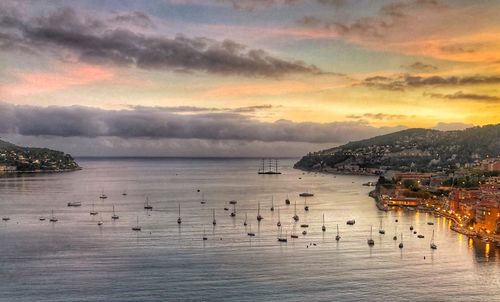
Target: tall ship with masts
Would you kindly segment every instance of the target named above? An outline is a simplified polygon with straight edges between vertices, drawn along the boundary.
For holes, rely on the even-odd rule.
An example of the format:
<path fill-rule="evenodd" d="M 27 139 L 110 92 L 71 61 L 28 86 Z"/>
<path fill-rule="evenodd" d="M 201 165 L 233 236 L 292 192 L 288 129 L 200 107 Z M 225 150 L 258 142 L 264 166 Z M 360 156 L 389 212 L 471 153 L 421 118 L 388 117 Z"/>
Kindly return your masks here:
<path fill-rule="evenodd" d="M 262 163 L 261 166 L 258 171 L 258 174 L 271 175 L 276 175 L 283 174 L 279 171 L 278 167 L 279 167 L 278 163 L 278 159 L 267 159 L 267 168 L 266 165 L 266 159 L 262 159 Z"/>

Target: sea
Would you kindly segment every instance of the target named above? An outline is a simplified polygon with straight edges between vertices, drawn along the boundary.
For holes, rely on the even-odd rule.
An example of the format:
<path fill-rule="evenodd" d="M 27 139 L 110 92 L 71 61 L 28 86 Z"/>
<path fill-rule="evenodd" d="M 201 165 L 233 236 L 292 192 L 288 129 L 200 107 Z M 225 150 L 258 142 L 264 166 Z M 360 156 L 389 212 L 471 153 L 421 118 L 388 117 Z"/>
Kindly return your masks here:
<path fill-rule="evenodd" d="M 451 231 L 448 219 L 416 211 L 404 210 L 380 212 L 368 194 L 373 188 L 361 185 L 377 178 L 366 176 L 336 175 L 303 172 L 292 168 L 297 159 L 279 159 L 280 175 L 257 175 L 261 159 L 236 158 L 78 158 L 81 171 L 49 174 L 29 174 L 0 177 L 0 217 L 9 217 L 10 221 L 0 221 L 0 301 L 301 301 L 500 301 L 500 248 Z M 430 250 L 431 235 L 434 231 L 437 250 Z M 81 207 L 68 207 L 67 202 L 82 202 Z M 409 230 L 410 226 L 426 238 L 419 238 Z M 301 192 L 314 193 L 312 197 L 298 197 Z M 366 242 L 371 236 L 376 243 L 371 248 Z M 144 210 L 146 197 L 153 210 Z M 112 221 L 113 206 L 119 219 Z M 350 218 L 356 220 L 353 226 L 345 224 Z M 137 224 L 142 228 L 139 232 L 131 230 Z M 258 223 L 259 204 L 263 219 Z M 93 216 L 88 213 L 93 209 L 100 214 Z M 293 221 L 295 209 L 300 221 Z M 337 226 L 341 239 L 336 242 Z M 279 235 L 288 242 L 277 242 Z M 49 222 L 53 214 L 58 222 Z M 279 220 L 283 226 L 280 231 L 277 226 Z M 322 232 L 323 216 L 326 231 Z M 182 223 L 178 225 L 179 209 Z M 212 224 L 214 209 L 216 225 Z M 397 247 L 402 240 L 404 249 Z M 386 234 L 378 234 L 381 227 Z M 232 200 L 238 201 L 233 209 Z M 106 199 L 98 198 L 105 193 Z"/>

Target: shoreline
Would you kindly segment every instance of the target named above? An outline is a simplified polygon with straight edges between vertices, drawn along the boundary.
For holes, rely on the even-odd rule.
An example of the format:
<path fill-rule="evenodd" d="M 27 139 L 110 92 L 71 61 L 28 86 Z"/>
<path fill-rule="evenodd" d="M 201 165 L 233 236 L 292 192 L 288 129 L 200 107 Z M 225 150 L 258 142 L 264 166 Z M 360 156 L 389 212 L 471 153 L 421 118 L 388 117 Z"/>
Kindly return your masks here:
<path fill-rule="evenodd" d="M 49 174 L 73 172 L 83 170 L 81 169 L 83 168 L 79 167 L 78 168 L 68 169 L 48 170 L 41 170 L 21 171 L 0 171 L 0 176 L 2 176 L 9 175 L 9 176 L 25 174 L 41 174 L 45 173 Z"/>

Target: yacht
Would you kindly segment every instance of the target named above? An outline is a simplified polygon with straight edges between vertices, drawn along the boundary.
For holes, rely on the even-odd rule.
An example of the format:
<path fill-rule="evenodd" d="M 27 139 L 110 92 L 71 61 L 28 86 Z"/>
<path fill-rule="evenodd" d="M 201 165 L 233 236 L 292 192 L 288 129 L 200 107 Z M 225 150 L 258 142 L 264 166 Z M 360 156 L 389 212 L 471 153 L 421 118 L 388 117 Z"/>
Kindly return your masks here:
<path fill-rule="evenodd" d="M 324 221 L 324 213 L 323 215 L 323 220 L 322 231 L 325 232 L 326 231 L 326 227 Z"/>
<path fill-rule="evenodd" d="M 247 226 L 247 213 L 245 213 L 245 219 L 243 225 L 246 226 Z"/>
<path fill-rule="evenodd" d="M 410 226 L 409 230 L 410 228 L 410 231 L 413 231 L 414 227 L 412 226 Z"/>
<path fill-rule="evenodd" d="M 294 239 L 298 238 L 298 235 L 295 234 L 291 234 L 291 238 L 295 238 Z"/>
<path fill-rule="evenodd" d="M 213 219 L 212 224 L 215 226 L 217 224 L 215 216 L 215 209 L 213 209 Z"/>
<path fill-rule="evenodd" d="M 39 221 L 44 221 L 47 219 L 44 217 L 39 217 Z"/>
<path fill-rule="evenodd" d="M 113 206 L 113 215 L 110 217 L 114 220 L 120 219 L 119 218 L 119 217 L 117 214 L 116 216 L 114 204 Z"/>
<path fill-rule="evenodd" d="M 92 211 L 91 209 L 90 213 L 91 216 L 95 216 L 99 213 L 96 211 L 95 212 L 94 205 L 94 204 L 92 204 Z"/>
<path fill-rule="evenodd" d="M 108 198 L 106 194 L 103 193 L 105 192 L 102 192 L 99 198 L 102 199 L 107 199 Z"/>
<path fill-rule="evenodd" d="M 291 203 L 289 199 L 288 195 L 287 193 L 287 198 L 285 199 L 285 203 L 286 205 L 290 205 L 290 203 Z"/>
<path fill-rule="evenodd" d="M 339 234 L 339 227 L 337 223 L 337 234 L 335 238 L 336 241 L 339 241 L 341 238 Z"/>
<path fill-rule="evenodd" d="M 299 216 L 297 214 L 296 206 L 296 202 L 295 200 L 294 207 L 294 215 L 293 217 L 294 221 L 298 221 L 299 220 Z"/>
<path fill-rule="evenodd" d="M 397 226 L 396 224 L 395 230 L 394 237 L 393 235 L 393 240 L 397 240 Z"/>
<path fill-rule="evenodd" d="M 181 216 L 181 212 L 180 203 L 178 209 L 179 215 L 177 221 L 178 224 L 181 224 L 182 222 Z"/>
<path fill-rule="evenodd" d="M 202 192 L 202 201 L 201 199 L 200 204 L 206 204 L 206 202 L 204 198 L 204 194 Z"/>
<path fill-rule="evenodd" d="M 144 209 L 148 210 L 152 210 L 153 209 L 152 205 L 149 204 L 149 199 L 147 195 L 146 198 L 144 206 Z"/>
<path fill-rule="evenodd" d="M 102 216 L 100 216 L 100 219 L 97 223 L 98 226 L 102 226 L 103 224 Z"/>
<path fill-rule="evenodd" d="M 307 224 L 301 224 L 300 227 L 303 228 L 307 228 L 310 226 Z"/>
<path fill-rule="evenodd" d="M 402 249 L 403 247 L 403 233 L 401 233 L 401 242 L 399 244 L 399 248 Z"/>
<path fill-rule="evenodd" d="M 236 204 L 233 204 L 233 210 L 230 215 L 231 217 L 235 217 L 236 215 Z"/>
<path fill-rule="evenodd" d="M 348 225 L 354 225 L 355 224 L 355 220 L 353 219 L 351 220 L 349 220 L 345 223 Z"/>
<path fill-rule="evenodd" d="M 249 227 L 249 232 L 247 234 L 248 236 L 253 237 L 255 236 L 255 233 L 251 231 L 251 224 Z"/>
<path fill-rule="evenodd" d="M 203 235 L 202 239 L 205 241 L 208 239 L 206 235 L 205 229 L 204 227 Z"/>
<path fill-rule="evenodd" d="M 372 227 L 371 225 L 370 232 L 370 236 L 368 240 L 367 241 L 367 242 L 369 246 L 373 246 L 374 245 L 374 241 L 372 237 Z"/>
<path fill-rule="evenodd" d="M 136 226 L 132 227 L 132 230 L 135 231 L 141 231 L 141 228 L 139 224 L 139 219 L 137 215 L 137 222 Z"/>
<path fill-rule="evenodd" d="M 2 220 L 5 221 L 9 221 L 10 219 L 10 217 L 3 217 Z"/>
<path fill-rule="evenodd" d="M 434 242 L 434 231 L 433 229 L 432 236 L 430 246 L 430 248 L 435 250 L 436 248 L 437 250 L 437 246 Z"/>
<path fill-rule="evenodd" d="M 258 204 L 258 211 L 257 220 L 260 221 L 264 218 L 260 215 L 260 201 Z"/>
<path fill-rule="evenodd" d="M 59 220 L 54 216 L 53 209 L 51 212 L 52 214 L 50 219 L 48 220 L 51 222 L 56 222 Z"/>
<path fill-rule="evenodd" d="M 284 238 L 282 235 L 282 229 L 280 226 L 279 230 L 280 230 L 278 238 L 279 243 L 280 242 L 287 242 L 287 235 L 286 233 Z"/>
<path fill-rule="evenodd" d="M 281 227 L 280 214 L 280 210 L 278 206 L 278 218 L 277 227 Z"/>
<path fill-rule="evenodd" d="M 304 193 L 300 193 L 299 196 L 302 197 L 311 197 L 315 195 L 312 193 L 306 192 L 302 192 Z"/>
<path fill-rule="evenodd" d="M 83 204 L 80 202 L 68 202 L 67 205 L 69 207 L 79 207 Z"/>
<path fill-rule="evenodd" d="M 270 211 L 274 211 L 274 196 L 272 196 L 272 204 L 270 210 Z"/>
<path fill-rule="evenodd" d="M 380 222 L 379 234 L 383 234 L 381 235 L 385 234 L 385 231 L 382 226 L 382 219 Z"/>
<path fill-rule="evenodd" d="M 423 239 L 422 238 L 426 237 L 424 235 L 420 234 L 416 237 Z"/>

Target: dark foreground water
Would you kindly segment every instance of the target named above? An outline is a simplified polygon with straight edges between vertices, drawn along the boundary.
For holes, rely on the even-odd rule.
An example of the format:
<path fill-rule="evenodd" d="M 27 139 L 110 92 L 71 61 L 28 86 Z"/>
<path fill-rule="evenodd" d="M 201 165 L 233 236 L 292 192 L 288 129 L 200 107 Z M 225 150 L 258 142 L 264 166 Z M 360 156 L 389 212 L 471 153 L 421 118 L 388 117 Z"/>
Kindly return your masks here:
<path fill-rule="evenodd" d="M 292 169 L 293 160 L 282 160 L 283 176 L 260 176 L 255 173 L 260 161 L 251 159 L 214 160 L 200 159 L 81 159 L 82 171 L 63 174 L 28 175 L 12 178 L 0 178 L 0 216 L 9 216 L 12 220 L 0 223 L 0 301 L 341 301 L 500 301 L 500 251 L 492 245 L 486 245 L 450 231 L 448 220 L 413 211 L 379 212 L 367 194 L 370 188 L 360 184 L 374 179 L 369 177 L 308 174 Z M 288 243 L 277 243 L 278 208 Z M 404 249 L 400 250 L 393 238 L 396 226 L 403 235 Z M 307 190 L 316 196 L 306 199 L 311 211 L 304 213 L 304 199 L 297 194 Z M 224 207 L 232 208 L 227 202 L 233 199 L 238 200 L 236 217 L 232 218 Z M 102 216 L 103 226 L 97 226 L 100 216 L 89 216 L 92 202 Z M 438 250 L 430 251 L 429 243 L 434 228 Z M 40 216 L 49 217 L 52 209 L 59 222 L 39 221 Z M 370 248 L 366 242 L 373 224 L 375 245 Z M 294 201 L 301 221 L 296 225 L 292 221 Z M 146 194 L 154 208 L 150 213 L 143 209 Z M 69 208 L 65 205 L 71 201 L 82 201 L 81 208 Z M 426 238 L 419 239 L 409 231 L 410 224 Z M 114 222 L 110 219 L 113 203 L 120 218 Z M 142 230 L 139 234 L 132 231 L 138 215 Z M 336 224 L 340 227 L 341 242 L 334 241 Z M 176 222 L 180 203 L 183 222 L 180 228 Z M 263 219 L 259 224 L 256 218 L 259 200 Z M 308 234 L 304 236 L 300 227 L 303 222 L 309 224 Z M 217 226 L 212 227 L 212 208 L 216 210 Z M 387 235 L 378 235 L 378 229 L 381 221 Z M 355 226 L 347 226 L 345 221 L 352 218 L 357 220 Z M 106 201 L 98 198 L 102 190 L 110 197 Z M 321 231 L 323 213 L 325 217 L 326 233 Z M 287 193 L 292 202 L 290 206 L 284 205 Z M 257 235 L 251 238 L 246 235 L 250 228 Z M 200 204 L 202 194 L 198 190 L 204 193 L 206 205 Z M 292 233 L 299 234 L 299 239 L 290 239 Z M 246 212 L 249 226 L 243 227 Z M 208 241 L 201 240 L 205 229 Z M 270 210 L 273 195 L 275 211 Z"/>

